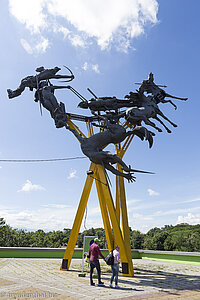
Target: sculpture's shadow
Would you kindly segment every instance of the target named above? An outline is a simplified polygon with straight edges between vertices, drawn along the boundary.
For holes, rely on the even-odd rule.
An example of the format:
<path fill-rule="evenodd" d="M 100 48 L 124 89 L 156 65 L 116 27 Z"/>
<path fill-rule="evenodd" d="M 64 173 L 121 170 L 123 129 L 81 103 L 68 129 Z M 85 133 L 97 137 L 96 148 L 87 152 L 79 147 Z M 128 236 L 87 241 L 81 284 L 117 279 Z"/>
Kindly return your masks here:
<path fill-rule="evenodd" d="M 158 290 L 163 290 L 163 292 L 168 292 L 168 290 L 177 290 L 181 291 L 188 290 L 200 290 L 200 276 L 184 274 L 176 273 L 161 271 L 156 271 L 140 269 L 135 269 L 135 275 L 132 279 L 130 277 L 126 279 L 122 276 L 124 275 L 119 274 L 119 286 L 121 282 L 121 284 L 125 284 L 130 287 L 133 288 L 152 287 L 160 289 Z M 105 278 L 102 273 L 102 276 L 103 280 L 109 279 Z"/>

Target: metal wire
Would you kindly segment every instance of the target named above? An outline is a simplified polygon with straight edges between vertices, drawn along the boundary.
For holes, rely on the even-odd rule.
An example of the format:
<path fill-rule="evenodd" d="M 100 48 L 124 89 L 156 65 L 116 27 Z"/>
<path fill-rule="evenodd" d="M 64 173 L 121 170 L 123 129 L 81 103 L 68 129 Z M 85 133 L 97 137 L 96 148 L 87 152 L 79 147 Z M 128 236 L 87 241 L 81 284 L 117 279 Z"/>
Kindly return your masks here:
<path fill-rule="evenodd" d="M 41 162 L 46 162 L 63 161 L 79 159 L 84 159 L 87 157 L 72 157 L 70 158 L 61 158 L 45 159 L 0 159 L 0 162 L 17 163 L 28 163 L 32 162 L 30 163 Z"/>
<path fill-rule="evenodd" d="M 84 229 L 87 230 L 86 224 L 87 216 L 87 204 L 86 206 L 85 212 L 84 225 Z"/>

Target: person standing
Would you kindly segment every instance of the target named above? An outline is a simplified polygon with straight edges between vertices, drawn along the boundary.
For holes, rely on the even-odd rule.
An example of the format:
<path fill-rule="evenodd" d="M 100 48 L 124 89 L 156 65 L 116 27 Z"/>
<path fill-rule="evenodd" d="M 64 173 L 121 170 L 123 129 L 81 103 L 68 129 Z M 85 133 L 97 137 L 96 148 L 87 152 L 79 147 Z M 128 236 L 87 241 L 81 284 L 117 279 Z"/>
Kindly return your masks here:
<path fill-rule="evenodd" d="M 119 247 L 117 244 L 114 250 L 113 249 L 114 264 L 111 266 L 112 270 L 112 274 L 110 282 L 110 287 L 113 287 L 112 284 L 115 277 L 115 288 L 119 288 L 118 283 L 118 278 L 119 268 L 119 264 L 121 261 L 120 262 L 119 251 Z"/>
<path fill-rule="evenodd" d="M 104 256 L 102 254 L 98 245 L 100 241 L 97 237 L 96 239 L 95 237 L 94 242 L 90 247 L 89 249 L 90 265 L 90 285 L 94 286 L 96 284 L 93 281 L 92 276 L 94 268 L 98 269 L 97 270 L 98 276 L 98 285 L 101 285 L 105 284 L 101 281 L 101 272 L 99 260 L 99 255 L 105 260 Z"/>

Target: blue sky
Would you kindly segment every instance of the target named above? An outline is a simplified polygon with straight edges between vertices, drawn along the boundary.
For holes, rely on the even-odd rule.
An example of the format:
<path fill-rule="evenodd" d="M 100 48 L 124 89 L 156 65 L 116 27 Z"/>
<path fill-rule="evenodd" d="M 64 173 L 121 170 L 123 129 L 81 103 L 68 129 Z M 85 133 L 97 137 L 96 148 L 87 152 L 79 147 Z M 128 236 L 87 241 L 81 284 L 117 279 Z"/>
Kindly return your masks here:
<path fill-rule="evenodd" d="M 0 104 L 0 159 L 43 159 L 82 156 L 79 144 L 71 134 L 64 129 L 56 129 L 48 111 L 44 111 L 41 118 L 38 104 L 33 101 L 33 93 L 27 90 L 18 98 L 8 100 L 6 88 L 16 89 L 24 76 L 35 74 L 35 68 L 42 65 L 48 68 L 66 65 L 73 70 L 76 79 L 70 84 L 89 99 L 88 86 L 99 96 L 116 96 L 121 98 L 138 87 L 134 83 L 147 78 L 150 71 L 154 73 L 156 83 L 168 85 L 166 91 L 174 95 L 189 98 L 187 102 L 175 100 L 178 107 L 176 112 L 170 104 L 160 104 L 160 108 L 167 117 L 179 125 L 172 129 L 172 133 L 156 133 L 153 148 L 149 149 L 147 143 L 135 139 L 125 156 L 125 162 L 138 169 L 154 171 L 156 175 L 146 175 L 138 174 L 136 183 L 126 183 L 127 197 L 130 227 L 145 232 L 151 228 L 183 222 L 194 224 L 200 223 L 199 126 L 200 103 L 199 98 L 199 55 L 200 51 L 199 30 L 200 26 L 199 15 L 200 3 L 174 0 L 163 1 L 149 0 L 96 0 L 78 1 L 50 0 L 9 0 L 1 0 L 0 25 L 1 48 L 0 63 L 1 67 Z M 71 227 L 90 163 L 87 159 L 51 163 L 19 164 L 11 164 L 0 162 L 0 217 L 4 217 L 10 226 L 32 230 L 40 229 L 49 230 L 60 230 Z M 88 205 L 87 228 L 103 226 L 95 189 L 93 189 Z M 70 91 L 56 91 L 57 100 L 65 103 L 67 111 L 80 114 L 86 112 L 76 107 L 79 101 Z M 85 124 L 77 124 L 85 131 Z M 112 173 L 109 178 L 114 182 Z"/>

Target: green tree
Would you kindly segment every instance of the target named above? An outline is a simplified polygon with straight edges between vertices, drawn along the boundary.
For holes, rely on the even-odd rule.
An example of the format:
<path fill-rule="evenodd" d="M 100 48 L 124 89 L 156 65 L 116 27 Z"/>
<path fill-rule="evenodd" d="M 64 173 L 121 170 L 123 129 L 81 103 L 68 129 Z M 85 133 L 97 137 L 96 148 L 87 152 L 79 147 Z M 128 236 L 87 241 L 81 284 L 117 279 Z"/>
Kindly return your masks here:
<path fill-rule="evenodd" d="M 158 233 L 154 235 L 150 241 L 150 246 L 149 244 L 150 249 L 155 250 L 164 250 L 164 243 L 169 234 L 170 233 L 168 233 L 164 231 L 159 233 Z"/>
<path fill-rule="evenodd" d="M 131 244 L 131 248 L 134 249 L 142 249 L 144 241 L 144 233 L 143 235 L 140 231 L 136 230 L 131 231 L 133 230 L 131 230 L 130 234 Z"/>

